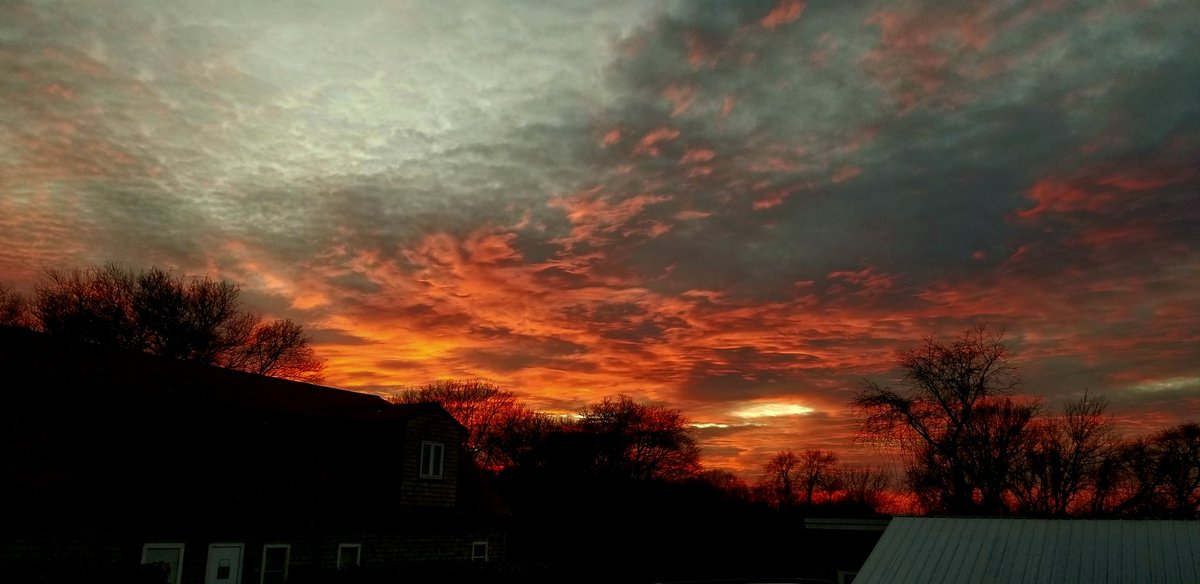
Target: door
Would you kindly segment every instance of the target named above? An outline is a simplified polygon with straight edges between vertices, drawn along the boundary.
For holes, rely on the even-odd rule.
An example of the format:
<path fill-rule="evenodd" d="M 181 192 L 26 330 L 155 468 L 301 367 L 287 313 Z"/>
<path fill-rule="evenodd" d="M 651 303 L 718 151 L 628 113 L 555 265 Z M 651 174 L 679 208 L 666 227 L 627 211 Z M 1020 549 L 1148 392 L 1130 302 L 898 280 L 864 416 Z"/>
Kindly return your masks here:
<path fill-rule="evenodd" d="M 243 544 L 209 544 L 205 582 L 207 584 L 240 584 L 243 549 Z"/>

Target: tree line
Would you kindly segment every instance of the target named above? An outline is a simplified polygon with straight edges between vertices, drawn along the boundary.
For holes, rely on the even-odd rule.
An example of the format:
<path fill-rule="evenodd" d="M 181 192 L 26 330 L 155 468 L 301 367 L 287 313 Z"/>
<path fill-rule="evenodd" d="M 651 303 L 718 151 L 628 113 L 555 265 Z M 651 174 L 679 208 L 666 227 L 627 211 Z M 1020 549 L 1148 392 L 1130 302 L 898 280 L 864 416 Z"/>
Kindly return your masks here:
<path fill-rule="evenodd" d="M 1059 411 L 1044 414 L 1041 401 L 1013 395 L 1019 379 L 1011 361 L 1011 348 L 1003 339 L 1003 334 L 978 325 L 950 342 L 929 337 L 921 347 L 900 352 L 898 362 L 904 374 L 895 388 L 868 381 L 852 403 L 863 419 L 860 436 L 871 443 L 899 447 L 905 458 L 905 485 L 923 511 L 935 514 L 1194 518 L 1200 515 L 1200 424 L 1189 421 L 1144 437 L 1122 439 L 1107 411 L 1108 401 L 1086 393 Z"/>
<path fill-rule="evenodd" d="M 420 387 L 402 391 L 390 399 L 395 403 L 438 402 L 468 429 L 464 446 L 482 468 L 495 472 L 540 472 L 638 480 L 676 480 L 694 477 L 700 472 L 700 448 L 688 421 L 679 410 L 639 402 L 626 395 L 607 397 L 570 415 L 555 415 L 534 411 L 519 401 L 515 394 L 485 379 L 435 381 Z"/>
<path fill-rule="evenodd" d="M 16 326 L 44 332 L 62 338 L 131 350 L 288 379 L 313 382 L 323 380 L 324 362 L 317 358 L 304 328 L 290 319 L 265 320 L 260 316 L 240 309 L 238 286 L 209 278 L 185 278 L 156 267 L 135 271 L 111 263 L 66 271 L 50 270 L 27 296 L 0 282 L 0 325 Z"/>
<path fill-rule="evenodd" d="M 586 479 L 590 480 L 692 483 L 719 490 L 723 499 L 765 504 L 774 509 L 813 511 L 815 507 L 833 507 L 856 514 L 874 514 L 886 505 L 892 481 L 886 473 L 876 468 L 839 465 L 832 451 L 779 452 L 765 466 L 757 481 L 749 482 L 725 469 L 704 469 L 700 458 L 701 450 L 692 425 L 680 410 L 642 403 L 626 395 L 611 396 L 585 406 L 570 415 L 553 415 L 535 411 L 520 402 L 515 394 L 486 379 L 440 380 L 401 391 L 390 399 L 395 403 L 438 402 L 468 429 L 464 446 L 482 468 L 511 481 Z"/>
<path fill-rule="evenodd" d="M 1087 393 L 1055 412 L 1046 412 L 1041 401 L 1013 395 L 1019 380 L 1003 335 L 979 326 L 948 342 L 929 337 L 922 346 L 899 352 L 897 363 L 903 372 L 896 389 L 869 380 L 855 398 L 852 407 L 861 417 L 861 440 L 900 450 L 904 464 L 903 477 L 894 477 L 881 468 L 839 464 L 836 454 L 822 450 L 782 450 L 770 458 L 752 483 L 722 469 L 703 469 L 694 429 L 679 410 L 640 403 L 627 396 L 608 397 L 569 416 L 546 415 L 526 407 L 513 393 L 485 380 L 440 381 L 404 391 L 393 398 L 398 403 L 437 401 L 469 429 L 466 447 L 482 467 L 496 474 L 544 478 L 549 475 L 704 483 L 723 492 L 725 499 L 761 503 L 778 510 L 874 514 L 895 505 L 894 496 L 908 498 L 923 512 L 933 514 L 1192 518 L 1200 516 L 1200 424 L 1190 421 L 1144 437 L 1122 438 L 1107 411 L 1108 401 Z"/>

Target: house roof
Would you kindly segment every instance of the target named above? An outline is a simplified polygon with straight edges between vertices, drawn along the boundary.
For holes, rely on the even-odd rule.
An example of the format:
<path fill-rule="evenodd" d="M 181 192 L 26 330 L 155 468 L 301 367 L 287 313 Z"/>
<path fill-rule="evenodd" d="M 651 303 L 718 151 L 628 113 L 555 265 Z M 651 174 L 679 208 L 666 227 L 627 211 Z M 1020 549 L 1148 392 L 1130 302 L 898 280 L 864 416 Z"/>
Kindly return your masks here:
<path fill-rule="evenodd" d="M 1001 584 L 1120 583 L 1124 584 L 1200 582 L 1200 521 L 1116 520 L 1050 520 L 1042 519 L 899 517 L 893 519 L 855 579 L 856 584 L 901 584 L 978 583 Z"/>
<path fill-rule="evenodd" d="M 328 524 L 376 525 L 388 522 L 398 513 L 408 518 L 418 516 L 379 484 L 396 484 L 402 469 L 397 440 L 416 422 L 420 432 L 440 432 L 445 428 L 465 429 L 437 403 L 392 404 L 379 396 L 262 376 L 68 340 L 28 330 L 0 327 L 0 479 L 42 502 L 71 502 L 77 512 L 116 513 L 128 519 L 132 502 L 143 496 L 188 497 L 259 513 L 292 511 L 294 500 L 303 500 L 310 516 L 320 512 Z M 454 511 L 466 519 L 506 512 L 477 471 L 459 473 Z M 344 518 L 348 500 L 371 514 Z M 442 521 L 450 510 L 438 507 L 427 512 Z M 28 505 L 31 522 L 41 516 L 40 505 Z M 458 457 L 465 467 L 473 465 L 467 456 Z M 156 489 L 156 484 L 171 484 L 172 489 Z"/>
<path fill-rule="evenodd" d="M 68 399 L 78 394 L 117 391 L 125 397 L 159 397 L 263 411 L 316 416 L 388 410 L 391 417 L 420 411 L 414 408 L 394 407 L 379 396 L 252 374 L 239 371 L 175 360 L 142 353 L 59 339 L 49 335 L 12 327 L 0 327 L 0 373 L 8 380 L 37 381 L 21 388 L 23 392 L 58 392 Z"/>

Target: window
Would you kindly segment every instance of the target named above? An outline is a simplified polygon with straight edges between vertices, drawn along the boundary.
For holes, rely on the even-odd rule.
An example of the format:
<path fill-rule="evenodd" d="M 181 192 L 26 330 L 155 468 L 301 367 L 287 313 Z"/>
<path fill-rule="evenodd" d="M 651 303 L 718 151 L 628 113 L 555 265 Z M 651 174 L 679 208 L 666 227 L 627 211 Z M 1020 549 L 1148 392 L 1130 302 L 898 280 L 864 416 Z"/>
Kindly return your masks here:
<path fill-rule="evenodd" d="M 266 544 L 263 549 L 263 556 L 260 583 L 265 584 L 281 584 L 286 582 L 290 552 L 290 544 Z"/>
<path fill-rule="evenodd" d="M 179 584 L 184 547 L 183 543 L 148 543 L 143 546 L 141 562 L 144 572 L 150 572 L 156 574 L 152 581 L 165 582 L 169 584 Z"/>
<path fill-rule="evenodd" d="M 337 558 L 337 570 L 354 569 L 360 567 L 361 553 L 361 544 L 339 544 Z"/>
<path fill-rule="evenodd" d="M 422 442 L 421 449 L 420 471 L 419 476 L 422 478 L 441 479 L 443 476 L 444 452 L 444 444 L 435 442 Z"/>
<path fill-rule="evenodd" d="M 848 571 L 844 571 L 838 570 L 838 584 L 852 584 L 858 572 Z"/>
<path fill-rule="evenodd" d="M 472 545 L 472 561 L 481 561 L 486 562 L 488 559 L 488 542 L 486 541 L 475 541 Z"/>

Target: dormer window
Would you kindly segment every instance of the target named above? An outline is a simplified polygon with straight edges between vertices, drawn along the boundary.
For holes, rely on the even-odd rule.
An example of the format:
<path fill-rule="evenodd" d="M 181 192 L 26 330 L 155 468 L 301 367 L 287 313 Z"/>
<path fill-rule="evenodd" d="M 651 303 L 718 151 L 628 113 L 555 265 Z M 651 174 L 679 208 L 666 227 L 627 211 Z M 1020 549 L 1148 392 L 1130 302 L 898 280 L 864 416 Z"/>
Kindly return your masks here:
<path fill-rule="evenodd" d="M 443 479 L 444 455 L 444 443 L 425 441 L 421 443 L 420 478 L 435 479 Z"/>

